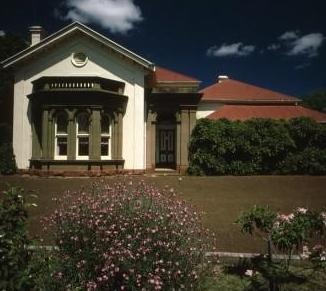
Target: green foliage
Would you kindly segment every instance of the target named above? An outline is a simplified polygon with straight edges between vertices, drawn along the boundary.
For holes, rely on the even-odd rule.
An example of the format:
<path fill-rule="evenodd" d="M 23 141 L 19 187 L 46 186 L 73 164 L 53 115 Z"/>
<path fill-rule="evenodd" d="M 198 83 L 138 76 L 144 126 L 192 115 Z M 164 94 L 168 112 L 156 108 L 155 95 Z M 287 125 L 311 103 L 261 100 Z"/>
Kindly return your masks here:
<path fill-rule="evenodd" d="M 262 255 L 252 259 L 250 269 L 250 275 L 254 274 L 251 281 L 256 290 L 280 290 L 281 285 L 294 282 L 301 283 L 305 282 L 307 278 L 303 276 L 299 276 L 290 269 L 293 252 L 300 253 L 301 248 L 303 250 L 302 257 L 310 260 L 314 269 L 324 267 L 323 263 L 326 258 L 325 248 L 318 245 L 312 248 L 312 252 L 308 252 L 308 245 L 318 238 L 321 241 L 325 232 L 326 220 L 326 213 L 309 210 L 305 208 L 298 208 L 288 215 L 283 214 L 279 214 L 267 207 L 254 207 L 243 213 L 237 221 L 240 225 L 242 231 L 251 235 L 258 234 L 267 244 L 268 257 Z M 276 252 L 285 256 L 285 261 L 276 260 L 274 256 Z"/>
<path fill-rule="evenodd" d="M 4 36 L 0 37 L 0 61 L 2 61 L 11 56 L 26 48 L 28 46 L 26 42 L 24 41 L 22 37 L 14 35 L 9 33 Z M 10 71 L 0 68 L 0 94 L 1 92 L 2 94 L 4 88 L 11 82 L 12 82 L 12 75 Z M 0 95 L 0 99 L 2 98 L 1 93 Z"/>
<path fill-rule="evenodd" d="M 236 222 L 240 225 L 242 232 L 251 234 L 252 235 L 256 232 L 260 232 L 261 237 L 266 241 L 273 244 L 273 245 L 278 251 L 292 254 L 293 250 L 298 250 L 304 243 L 308 243 L 316 235 L 323 235 L 325 228 L 323 215 L 321 213 L 303 208 L 298 208 L 288 215 L 278 213 L 267 206 L 265 207 L 260 207 L 254 206 L 254 207 L 243 213 Z"/>
<path fill-rule="evenodd" d="M 13 174 L 16 173 L 17 168 L 16 165 L 15 157 L 13 151 L 12 144 L 10 143 L 2 143 L 4 144 L 0 145 L 0 174 L 7 175 Z"/>
<path fill-rule="evenodd" d="M 31 255 L 26 246 L 29 242 L 26 231 L 27 210 L 26 209 L 27 205 L 24 198 L 22 189 L 16 188 L 11 188 L 2 193 L 0 201 L 0 271 L 0 290 L 29 290 L 32 285 L 32 280 L 29 273 L 29 263 Z"/>
<path fill-rule="evenodd" d="M 308 95 L 303 97 L 303 101 L 305 105 L 314 109 L 325 112 L 326 108 L 326 90 L 324 89 L 320 89 Z"/>
<path fill-rule="evenodd" d="M 253 232 L 258 230 L 264 233 L 269 233 L 272 229 L 274 225 L 277 214 L 267 206 L 267 207 L 254 206 L 251 210 L 243 213 L 236 222 L 237 223 L 241 225 L 241 231 L 245 233 L 253 234 Z"/>
<path fill-rule="evenodd" d="M 208 289 L 208 290 L 213 291 L 213 290 L 220 291 L 231 291 L 229 290 L 236 291 L 241 291 L 250 290 L 251 283 L 249 279 L 244 277 L 240 277 L 232 274 L 226 274 L 222 273 L 214 280 L 212 279 L 210 283 L 212 283 L 211 284 Z"/>
<path fill-rule="evenodd" d="M 325 149 L 326 145 L 322 142 L 326 140 L 320 140 L 320 138 L 325 139 L 325 126 L 321 125 L 317 123 L 313 120 L 305 117 L 295 118 L 288 121 L 287 126 L 289 134 L 295 145 L 295 150 L 298 152 L 310 147 L 317 146 L 323 146 Z"/>
<path fill-rule="evenodd" d="M 326 150 L 322 150 L 317 148 L 310 147 L 305 149 L 301 152 L 294 153 L 290 153 L 282 162 L 280 170 L 280 173 L 285 174 L 301 174 L 320 175 L 324 175 L 326 172 Z"/>
<path fill-rule="evenodd" d="M 254 119 L 243 122 L 224 120 L 219 120 L 215 121 L 206 119 L 199 120 L 192 133 L 189 148 L 189 166 L 188 173 L 195 175 L 242 175 L 265 174 L 326 174 L 325 154 L 326 144 L 326 127 L 308 118 L 297 118 L 289 121 L 280 121 L 268 119 Z"/>

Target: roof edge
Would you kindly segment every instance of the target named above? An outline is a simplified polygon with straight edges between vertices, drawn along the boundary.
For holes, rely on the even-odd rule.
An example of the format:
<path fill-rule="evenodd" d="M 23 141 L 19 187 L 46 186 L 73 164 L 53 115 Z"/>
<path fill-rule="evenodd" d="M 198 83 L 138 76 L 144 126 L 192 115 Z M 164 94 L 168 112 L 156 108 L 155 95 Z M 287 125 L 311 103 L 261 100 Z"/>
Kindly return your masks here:
<path fill-rule="evenodd" d="M 300 103 L 303 101 L 300 99 L 287 100 L 285 99 L 248 99 L 244 100 L 240 99 L 202 99 L 201 102 L 213 103 L 214 102 L 228 104 L 228 103 L 233 104 L 251 104 L 262 103 L 260 104 L 269 103 Z M 202 93 L 203 95 L 203 92 L 199 92 Z"/>
<path fill-rule="evenodd" d="M 103 35 L 99 33 L 87 26 L 77 21 L 75 21 L 43 39 L 38 44 L 29 47 L 6 59 L 0 62 L 3 68 L 7 68 L 15 64 L 28 56 L 45 47 L 53 43 L 57 40 L 73 31 L 74 29 L 78 29 L 91 37 L 96 40 L 103 43 L 109 47 L 115 50 L 119 53 L 131 59 L 140 65 L 151 71 L 155 71 L 155 67 L 154 63 L 146 59 L 124 47 L 115 42 Z"/>

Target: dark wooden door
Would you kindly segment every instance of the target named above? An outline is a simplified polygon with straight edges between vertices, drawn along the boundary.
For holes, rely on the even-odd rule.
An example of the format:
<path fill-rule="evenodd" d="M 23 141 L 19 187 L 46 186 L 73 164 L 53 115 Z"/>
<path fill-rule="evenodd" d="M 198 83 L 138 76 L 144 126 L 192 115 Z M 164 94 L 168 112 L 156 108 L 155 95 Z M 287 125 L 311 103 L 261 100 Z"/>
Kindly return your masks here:
<path fill-rule="evenodd" d="M 175 167 L 175 130 L 173 129 L 159 129 L 158 138 L 158 162 L 157 166 L 160 167 Z"/>

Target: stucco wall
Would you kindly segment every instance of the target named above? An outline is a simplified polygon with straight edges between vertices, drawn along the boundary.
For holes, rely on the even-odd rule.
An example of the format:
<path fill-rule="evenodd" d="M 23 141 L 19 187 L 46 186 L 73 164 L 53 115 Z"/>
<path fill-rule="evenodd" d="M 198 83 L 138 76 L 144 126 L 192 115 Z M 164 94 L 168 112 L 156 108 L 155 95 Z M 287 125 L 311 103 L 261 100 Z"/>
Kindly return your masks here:
<path fill-rule="evenodd" d="M 207 117 L 207 116 L 216 111 L 219 107 L 223 106 L 223 104 L 216 102 L 200 102 L 198 106 L 197 112 L 196 114 L 196 118 L 198 119 Z"/>
<path fill-rule="evenodd" d="M 104 47 L 100 47 L 95 43 L 80 36 L 79 38 L 73 38 L 61 43 L 56 47 L 49 50 L 39 55 L 34 59 L 25 64 L 18 69 L 16 73 L 14 90 L 14 114 L 13 145 L 18 168 L 25 169 L 29 167 L 29 161 L 32 151 L 32 143 L 29 101 L 26 96 L 32 92 L 32 81 L 44 76 L 99 76 L 105 78 L 121 81 L 125 83 L 125 90 L 124 94 L 128 96 L 128 102 L 123 122 L 123 147 L 122 151 L 126 169 L 145 169 L 144 140 L 143 136 L 145 131 L 144 120 L 144 72 L 143 68 L 119 57 L 113 52 Z M 86 53 L 89 58 L 88 63 L 83 67 L 75 67 L 71 62 L 71 53 L 80 51 Z"/>

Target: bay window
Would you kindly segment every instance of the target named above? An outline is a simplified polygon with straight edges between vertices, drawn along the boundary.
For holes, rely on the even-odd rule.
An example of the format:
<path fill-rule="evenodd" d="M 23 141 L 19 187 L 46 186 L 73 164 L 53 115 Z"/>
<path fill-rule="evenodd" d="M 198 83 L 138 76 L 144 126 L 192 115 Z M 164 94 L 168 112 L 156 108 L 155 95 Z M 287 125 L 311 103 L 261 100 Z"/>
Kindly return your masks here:
<path fill-rule="evenodd" d="M 55 159 L 67 159 L 68 131 L 68 119 L 67 115 L 64 111 L 60 111 L 56 116 L 55 121 L 55 144 L 54 149 L 55 147 L 55 154 L 54 152 Z"/>
<path fill-rule="evenodd" d="M 76 120 L 76 131 L 77 135 L 76 142 L 76 159 L 88 159 L 89 157 L 89 126 L 90 128 L 89 116 L 86 112 L 82 112 L 77 115 Z"/>
<path fill-rule="evenodd" d="M 110 120 L 109 116 L 105 115 L 102 115 L 101 120 L 101 159 L 110 159 L 110 150 L 111 152 L 110 145 L 110 139 L 111 131 Z"/>

